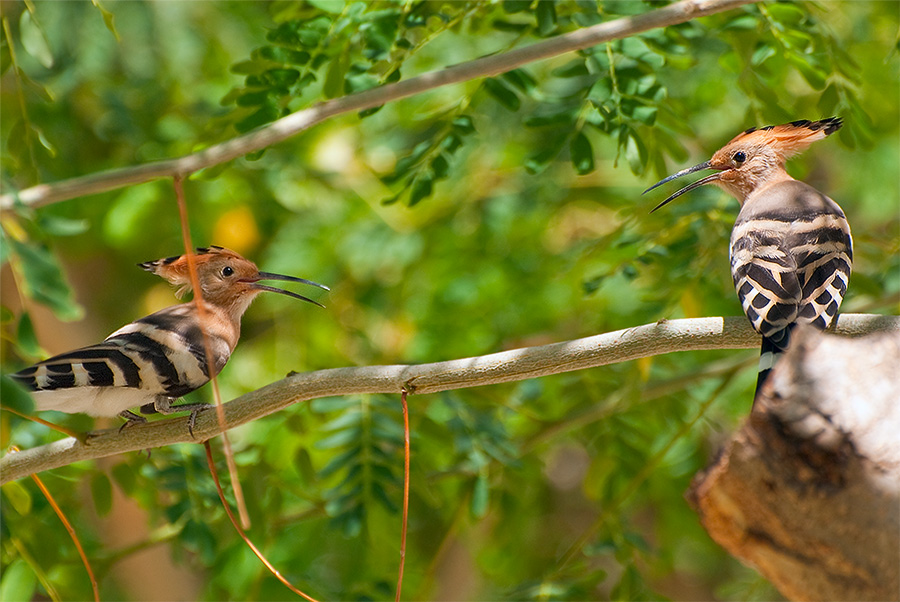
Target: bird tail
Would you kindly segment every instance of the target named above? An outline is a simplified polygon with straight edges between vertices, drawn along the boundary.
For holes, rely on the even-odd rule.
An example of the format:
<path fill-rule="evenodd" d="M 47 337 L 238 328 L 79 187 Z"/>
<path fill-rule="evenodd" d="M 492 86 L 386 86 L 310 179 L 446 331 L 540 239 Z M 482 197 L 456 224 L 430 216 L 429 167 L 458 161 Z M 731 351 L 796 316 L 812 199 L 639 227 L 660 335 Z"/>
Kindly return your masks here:
<path fill-rule="evenodd" d="M 793 322 L 783 329 L 771 335 L 763 335 L 762 340 L 760 354 L 758 378 L 754 397 L 758 396 L 762 387 L 779 357 L 786 351 L 790 340 L 790 334 L 795 324 Z"/>

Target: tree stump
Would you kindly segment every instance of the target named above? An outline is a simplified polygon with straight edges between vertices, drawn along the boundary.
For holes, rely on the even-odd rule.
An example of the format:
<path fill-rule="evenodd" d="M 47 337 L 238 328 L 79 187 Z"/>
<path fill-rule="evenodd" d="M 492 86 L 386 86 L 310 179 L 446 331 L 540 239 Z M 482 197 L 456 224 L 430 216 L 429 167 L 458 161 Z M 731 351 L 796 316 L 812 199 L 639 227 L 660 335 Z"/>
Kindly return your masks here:
<path fill-rule="evenodd" d="M 750 417 L 712 466 L 695 478 L 688 495 L 711 537 L 736 557 L 757 569 L 791 600 L 900 600 L 900 333 L 890 332 L 849 339 L 798 327 L 790 350 L 777 364 L 756 401 Z"/>

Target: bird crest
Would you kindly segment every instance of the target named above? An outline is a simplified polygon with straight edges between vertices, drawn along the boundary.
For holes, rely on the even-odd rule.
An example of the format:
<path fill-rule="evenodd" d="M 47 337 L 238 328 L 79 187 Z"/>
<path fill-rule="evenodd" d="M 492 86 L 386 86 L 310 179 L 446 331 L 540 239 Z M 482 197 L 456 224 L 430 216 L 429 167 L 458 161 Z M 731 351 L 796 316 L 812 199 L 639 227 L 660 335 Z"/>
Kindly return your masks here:
<path fill-rule="evenodd" d="M 187 256 L 183 254 L 137 264 L 143 269 L 161 277 L 178 288 L 175 293 L 177 297 L 181 298 L 193 289 L 192 285 Z M 245 262 L 249 261 L 233 251 L 220 246 L 212 245 L 208 247 L 198 247 L 194 256 L 195 265 L 199 271 L 204 264 L 208 263 L 215 258 L 229 258 Z"/>
<path fill-rule="evenodd" d="M 763 146 L 773 149 L 782 161 L 806 150 L 813 142 L 823 139 L 841 128 L 844 122 L 838 116 L 816 121 L 800 120 L 780 125 L 773 125 L 757 128 L 750 128 L 735 137 L 718 152 L 726 156 L 732 148 L 739 146 Z"/>

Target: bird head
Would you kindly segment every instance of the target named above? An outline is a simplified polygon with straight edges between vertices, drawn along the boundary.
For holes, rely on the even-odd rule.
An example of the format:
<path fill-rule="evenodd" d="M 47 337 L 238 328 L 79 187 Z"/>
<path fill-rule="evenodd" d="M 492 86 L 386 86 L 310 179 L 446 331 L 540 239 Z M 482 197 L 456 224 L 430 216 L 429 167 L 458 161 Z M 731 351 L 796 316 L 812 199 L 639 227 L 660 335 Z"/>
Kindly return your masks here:
<path fill-rule="evenodd" d="M 653 209 L 651 213 L 683 194 L 709 183 L 719 185 L 743 203 L 752 192 L 763 185 L 777 180 L 790 178 L 784 170 L 786 160 L 806 149 L 812 142 L 823 139 L 841 127 L 841 118 L 833 117 L 817 121 L 801 120 L 782 125 L 748 129 L 734 138 L 722 148 L 715 152 L 710 160 L 670 175 L 647 189 L 643 194 L 679 177 L 703 170 L 716 170 L 714 173 L 694 182 L 672 194 Z"/>
<path fill-rule="evenodd" d="M 329 290 L 328 287 L 306 279 L 260 271 L 254 263 L 231 250 L 217 246 L 197 248 L 193 258 L 204 302 L 231 309 L 240 316 L 256 295 L 264 291 L 279 293 L 324 307 L 319 303 L 299 294 L 259 283 L 263 280 L 274 280 L 298 282 Z M 137 264 L 142 268 L 163 278 L 179 288 L 176 294 L 180 296 L 193 289 L 187 254 Z"/>

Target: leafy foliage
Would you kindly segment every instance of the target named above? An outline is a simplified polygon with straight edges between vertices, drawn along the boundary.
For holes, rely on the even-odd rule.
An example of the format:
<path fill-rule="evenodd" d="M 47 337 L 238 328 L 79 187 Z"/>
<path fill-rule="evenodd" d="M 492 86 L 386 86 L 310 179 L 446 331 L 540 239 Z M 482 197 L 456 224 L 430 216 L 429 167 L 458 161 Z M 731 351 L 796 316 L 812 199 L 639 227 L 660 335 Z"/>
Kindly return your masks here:
<path fill-rule="evenodd" d="M 841 202 L 854 228 L 856 260 L 844 311 L 895 311 L 900 284 L 896 12 L 890 3 L 851 3 L 834 12 L 810 3 L 764 3 L 644 34 L 332 120 L 259 154 L 198 173 L 186 185 L 194 243 L 226 245 L 256 260 L 264 270 L 310 277 L 333 287 L 325 312 L 278 297 L 259 300 L 245 316 L 241 344 L 218 381 L 226 400 L 299 370 L 447 359 L 584 336 L 668 318 L 739 314 L 725 252 L 735 203 L 719 192 L 702 190 L 650 216 L 641 189 L 686 161 L 699 161 L 745 127 L 839 114 L 847 121 L 840 133 L 791 163 L 789 170 Z M 708 541 L 682 493 L 749 407 L 755 353 L 706 352 L 669 355 L 548 378 L 410 399 L 412 442 L 410 525 L 404 597 L 418 599 L 772 599 L 771 587 Z M 605 1 L 337 2 L 318 0 L 301 3 L 23 3 L 4 8 L 0 52 L 3 191 L 186 153 L 266 124 L 301 107 L 647 10 L 659 3 Z M 390 598 L 399 557 L 402 456 L 399 398 L 366 396 L 301 404 L 235 431 L 232 439 L 253 525 L 249 534 L 287 577 L 321 598 Z M 175 301 L 169 288 L 133 266 L 181 250 L 180 227 L 169 184 L 159 182 L 3 216 L 2 363 L 8 373 L 36 358 L 101 339 L 120 325 Z M 103 598 L 285 599 L 287 591 L 259 565 L 233 531 L 220 506 L 199 446 L 185 445 L 47 472 L 46 483 L 67 509 L 101 580 Z M 25 480 L 2 487 L 0 598 L 87 598 L 91 592 L 77 554 L 45 499 Z M 3 442 L 30 448 L 53 439 L 48 430 L 0 413 Z M 3 404 L 28 409 L 7 377 L 2 379 Z M 169 561 L 166 579 L 123 579 Z M 85 431 L 93 424 L 86 416 L 44 415 Z"/>

